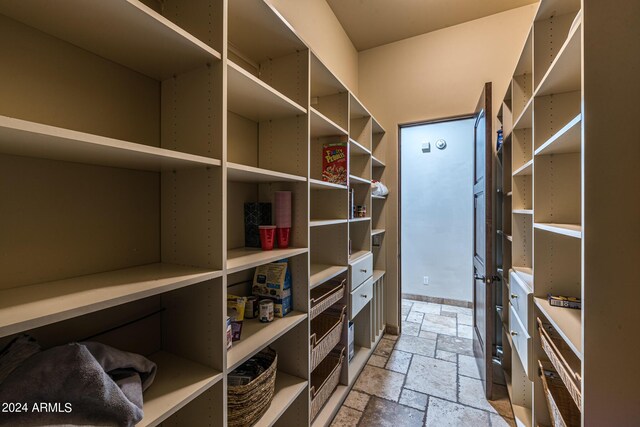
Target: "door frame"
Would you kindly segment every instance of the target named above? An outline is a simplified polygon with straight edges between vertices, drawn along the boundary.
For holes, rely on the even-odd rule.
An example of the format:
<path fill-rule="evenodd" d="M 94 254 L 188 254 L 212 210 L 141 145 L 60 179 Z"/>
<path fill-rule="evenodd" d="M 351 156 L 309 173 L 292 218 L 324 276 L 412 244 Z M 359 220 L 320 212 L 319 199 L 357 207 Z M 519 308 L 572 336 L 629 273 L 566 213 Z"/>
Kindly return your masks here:
<path fill-rule="evenodd" d="M 398 214 L 397 223 L 398 251 L 397 266 L 398 272 L 397 276 L 398 280 L 398 334 L 401 334 L 402 328 L 402 238 L 402 136 L 401 129 L 411 127 L 448 122 L 475 118 L 475 112 L 435 119 L 430 119 L 401 123 L 397 125 L 397 137 L 398 181 Z"/>

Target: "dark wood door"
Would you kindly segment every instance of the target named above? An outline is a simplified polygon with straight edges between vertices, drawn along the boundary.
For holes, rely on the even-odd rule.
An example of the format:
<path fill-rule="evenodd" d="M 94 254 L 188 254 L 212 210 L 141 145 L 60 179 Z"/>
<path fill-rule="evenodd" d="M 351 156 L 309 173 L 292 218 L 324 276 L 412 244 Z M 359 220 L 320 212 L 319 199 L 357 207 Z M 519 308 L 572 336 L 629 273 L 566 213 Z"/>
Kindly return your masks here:
<path fill-rule="evenodd" d="M 474 134 L 474 229 L 473 282 L 473 338 L 474 352 L 488 400 L 492 398 L 493 371 L 492 366 L 492 350 L 495 338 L 495 312 L 492 288 L 492 282 L 495 275 L 493 270 L 492 241 L 492 158 L 492 138 L 491 83 L 486 83 L 475 111 L 476 120 Z"/>

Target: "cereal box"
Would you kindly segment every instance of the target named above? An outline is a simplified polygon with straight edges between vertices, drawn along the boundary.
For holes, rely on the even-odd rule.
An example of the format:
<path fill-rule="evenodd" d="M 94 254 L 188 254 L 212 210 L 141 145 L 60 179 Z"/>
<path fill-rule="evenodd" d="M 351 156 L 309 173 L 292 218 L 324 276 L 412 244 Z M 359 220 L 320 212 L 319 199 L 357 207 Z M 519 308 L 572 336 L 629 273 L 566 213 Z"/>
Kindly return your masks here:
<path fill-rule="evenodd" d="M 323 181 L 344 185 L 347 185 L 348 177 L 348 143 L 332 143 L 323 145 L 323 164 L 322 177 Z"/>

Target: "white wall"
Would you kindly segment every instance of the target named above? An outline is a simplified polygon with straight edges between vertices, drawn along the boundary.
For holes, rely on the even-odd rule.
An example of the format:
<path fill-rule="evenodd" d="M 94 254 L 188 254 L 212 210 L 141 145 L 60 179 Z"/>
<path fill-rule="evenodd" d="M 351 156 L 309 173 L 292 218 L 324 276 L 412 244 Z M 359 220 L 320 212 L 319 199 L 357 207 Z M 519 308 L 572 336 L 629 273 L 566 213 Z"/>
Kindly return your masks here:
<path fill-rule="evenodd" d="M 407 196 L 402 199 L 401 245 L 403 293 L 466 301 L 472 301 L 473 211 L 473 141 L 474 119 L 467 119 L 402 128 L 401 133 L 402 194 Z M 435 142 L 440 139 L 446 140 L 446 148 L 442 150 L 435 148 Z M 421 147 L 423 142 L 431 142 L 431 152 L 423 153 Z M 429 276 L 429 284 L 424 286 L 424 276 Z"/>
<path fill-rule="evenodd" d="M 358 94 L 358 53 L 335 15 L 325 0 L 266 0 L 291 24 L 298 34 L 334 74 L 354 93 Z"/>
<path fill-rule="evenodd" d="M 397 134 L 398 124 L 448 117 L 473 112 L 485 81 L 493 81 L 494 111 L 505 92 L 527 36 L 537 5 L 530 5 L 365 51 L 359 53 L 359 98 L 384 126 L 388 132 L 385 180 L 391 192 L 387 201 L 386 241 L 387 245 L 387 295 L 392 296 L 398 292 L 398 248 L 394 244 L 398 238 L 398 203 Z M 388 297 L 386 305 L 388 325 L 398 326 L 398 301 Z"/>

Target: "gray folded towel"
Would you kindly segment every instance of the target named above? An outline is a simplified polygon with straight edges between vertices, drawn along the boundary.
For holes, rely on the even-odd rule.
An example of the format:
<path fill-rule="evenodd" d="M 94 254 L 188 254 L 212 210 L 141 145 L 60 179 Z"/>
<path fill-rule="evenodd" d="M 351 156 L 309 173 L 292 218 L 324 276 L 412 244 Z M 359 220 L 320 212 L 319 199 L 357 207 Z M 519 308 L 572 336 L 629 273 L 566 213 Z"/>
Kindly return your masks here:
<path fill-rule="evenodd" d="M 44 426 L 56 425 L 135 426 L 143 417 L 143 393 L 154 380 L 157 365 L 142 356 L 126 352 L 95 342 L 84 342 L 60 346 L 32 355 L 10 373 L 0 385 L 0 402 L 26 403 L 27 412 L 0 413 L 0 426 Z"/>

